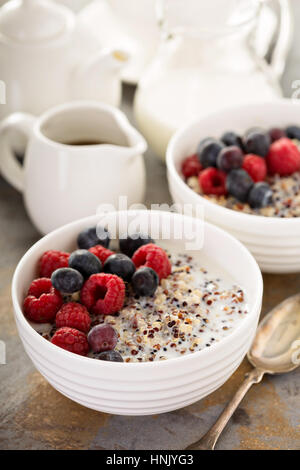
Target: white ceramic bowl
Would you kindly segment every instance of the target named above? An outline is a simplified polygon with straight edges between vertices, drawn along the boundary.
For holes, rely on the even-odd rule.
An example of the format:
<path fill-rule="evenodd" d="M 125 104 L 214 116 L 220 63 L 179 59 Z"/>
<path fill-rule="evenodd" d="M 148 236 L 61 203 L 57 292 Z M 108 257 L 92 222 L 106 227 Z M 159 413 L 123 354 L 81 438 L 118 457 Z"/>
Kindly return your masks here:
<path fill-rule="evenodd" d="M 159 362 L 135 363 L 111 363 L 79 356 L 59 348 L 42 338 L 29 324 L 22 313 L 22 303 L 30 283 L 36 275 L 36 267 L 39 258 L 44 251 L 50 249 L 71 250 L 75 248 L 76 235 L 83 229 L 97 224 L 99 217 L 93 216 L 67 225 L 47 235 L 34 245 L 23 257 L 17 267 L 13 279 L 12 294 L 15 317 L 19 333 L 25 349 L 35 366 L 51 385 L 67 397 L 89 408 L 115 414 L 134 415 L 145 415 L 166 412 L 186 406 L 206 396 L 224 383 L 239 365 L 250 346 L 254 336 L 261 308 L 263 284 L 261 274 L 257 264 L 251 254 L 241 243 L 225 232 L 196 218 L 188 218 L 194 230 L 201 230 L 204 223 L 204 245 L 202 249 L 215 262 L 232 276 L 248 293 L 249 314 L 228 337 L 206 349 L 186 356 Z M 188 219 L 182 215 L 159 212 L 138 211 L 143 219 L 160 226 L 167 216 L 180 227 Z M 130 221 L 136 216 L 136 212 L 129 212 Z M 180 242 L 180 248 L 184 249 L 184 239 Z M 115 217 L 115 213 L 109 213 L 109 218 Z M 171 239 L 175 237 L 172 231 Z"/>
<path fill-rule="evenodd" d="M 242 134 L 246 129 L 256 126 L 262 127 L 267 129 L 273 127 L 284 127 L 290 124 L 300 124 L 300 103 L 285 99 L 281 99 L 273 102 L 247 105 L 227 109 L 207 116 L 187 126 L 175 134 L 168 147 L 167 154 L 167 161 L 169 188 L 174 202 L 183 204 L 190 203 L 194 208 L 197 204 L 203 205 L 205 219 L 229 232 L 245 244 L 255 257 L 260 267 L 264 272 L 277 273 L 290 273 L 300 271 L 300 218 L 283 219 L 272 217 L 271 218 L 242 213 L 222 207 L 197 194 L 186 185 L 181 175 L 181 163 L 186 156 L 194 152 L 199 141 L 206 136 L 221 136 L 225 130 L 233 130 Z"/>

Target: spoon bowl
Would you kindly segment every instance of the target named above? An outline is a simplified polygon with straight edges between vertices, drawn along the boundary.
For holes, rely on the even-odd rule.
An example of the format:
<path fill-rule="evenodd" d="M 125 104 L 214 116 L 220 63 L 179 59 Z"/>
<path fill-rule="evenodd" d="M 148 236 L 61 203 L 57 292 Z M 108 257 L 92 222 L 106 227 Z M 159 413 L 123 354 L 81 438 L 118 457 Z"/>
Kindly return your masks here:
<path fill-rule="evenodd" d="M 279 374 L 288 372 L 293 370 L 299 366 L 299 361 L 295 360 L 297 356 L 297 340 L 300 340 L 300 293 L 287 299 L 273 309 L 262 321 L 259 325 L 253 344 L 247 356 L 251 364 L 256 368 L 262 369 L 265 373 L 274 374 Z M 298 346 L 300 352 L 300 342 Z"/>

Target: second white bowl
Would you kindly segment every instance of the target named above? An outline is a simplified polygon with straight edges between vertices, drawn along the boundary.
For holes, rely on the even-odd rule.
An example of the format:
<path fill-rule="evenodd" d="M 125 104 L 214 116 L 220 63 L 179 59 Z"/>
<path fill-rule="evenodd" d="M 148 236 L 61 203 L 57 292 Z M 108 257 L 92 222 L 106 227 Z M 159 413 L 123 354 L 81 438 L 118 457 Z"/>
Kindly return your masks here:
<path fill-rule="evenodd" d="M 222 207 L 197 194 L 185 183 L 181 174 L 181 164 L 185 157 L 195 152 L 196 146 L 202 138 L 209 136 L 218 137 L 228 130 L 232 130 L 242 134 L 248 129 L 255 126 L 267 129 L 273 127 L 285 127 L 290 124 L 300 124 L 300 104 L 286 99 L 281 99 L 273 102 L 247 105 L 231 108 L 212 114 L 193 123 L 178 131 L 171 140 L 167 152 L 167 164 L 169 188 L 174 202 L 181 204 L 191 204 L 194 208 L 199 204 L 203 206 L 206 220 L 226 230 L 245 244 L 255 257 L 260 267 L 264 272 L 277 273 L 290 273 L 300 271 L 300 218 L 285 219 L 247 214 Z"/>

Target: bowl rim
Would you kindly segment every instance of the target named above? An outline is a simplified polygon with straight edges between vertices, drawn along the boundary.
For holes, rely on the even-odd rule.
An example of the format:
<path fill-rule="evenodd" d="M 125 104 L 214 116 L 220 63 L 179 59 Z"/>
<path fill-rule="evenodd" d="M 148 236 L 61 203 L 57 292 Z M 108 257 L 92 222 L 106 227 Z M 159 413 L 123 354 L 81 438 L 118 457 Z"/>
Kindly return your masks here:
<path fill-rule="evenodd" d="M 216 352 L 224 345 L 231 342 L 247 324 L 253 320 L 253 316 L 256 312 L 261 310 L 263 291 L 263 280 L 261 271 L 255 259 L 248 249 L 238 240 L 226 231 L 206 221 L 177 213 L 157 210 L 130 210 L 128 211 L 113 211 L 106 214 L 108 216 L 115 213 L 146 214 L 153 213 L 162 218 L 165 213 L 177 219 L 191 219 L 196 224 L 203 224 L 210 229 L 231 240 L 246 256 L 256 272 L 256 294 L 254 302 L 249 315 L 231 333 L 218 342 L 197 352 L 185 355 L 181 357 L 171 358 L 164 361 L 152 361 L 123 363 L 104 361 L 96 361 L 92 358 L 78 355 L 59 347 L 44 339 L 30 324 L 24 315 L 21 306 L 18 301 L 17 288 L 18 281 L 23 268 L 30 260 L 31 255 L 46 241 L 54 236 L 58 236 L 66 230 L 83 224 L 87 226 L 95 225 L 101 215 L 99 214 L 79 219 L 54 230 L 40 239 L 27 250 L 20 260 L 14 272 L 11 290 L 12 300 L 16 324 L 26 330 L 29 335 L 33 335 L 38 342 L 51 353 L 55 353 L 66 359 L 77 361 L 83 364 L 88 364 L 97 363 L 99 367 L 108 368 L 113 367 L 118 368 L 127 367 L 139 369 L 144 367 L 151 368 L 165 368 L 171 363 L 180 364 L 192 358 L 200 357 L 204 358 Z"/>
<path fill-rule="evenodd" d="M 237 105 L 207 114 L 206 116 L 194 120 L 177 130 L 171 139 L 168 145 L 166 155 L 166 162 L 168 173 L 168 178 L 172 178 L 175 183 L 179 185 L 179 191 L 185 191 L 188 196 L 196 198 L 201 202 L 204 208 L 211 209 L 215 211 L 220 217 L 227 216 L 240 222 L 245 224 L 250 223 L 256 223 L 265 226 L 271 227 L 287 225 L 291 228 L 300 225 L 300 217 L 294 218 L 266 217 L 254 214 L 249 214 L 224 207 L 213 202 L 192 190 L 185 182 L 175 167 L 174 156 L 174 150 L 179 142 L 185 138 L 187 132 L 193 128 L 200 127 L 203 122 L 208 118 L 212 118 L 224 114 L 224 116 L 232 112 L 236 113 L 240 111 L 248 110 L 250 108 L 264 108 L 267 106 L 280 106 L 287 108 L 298 105 L 300 113 L 300 101 L 296 102 L 288 98 L 277 98 L 272 101 L 260 102 L 248 104 Z"/>

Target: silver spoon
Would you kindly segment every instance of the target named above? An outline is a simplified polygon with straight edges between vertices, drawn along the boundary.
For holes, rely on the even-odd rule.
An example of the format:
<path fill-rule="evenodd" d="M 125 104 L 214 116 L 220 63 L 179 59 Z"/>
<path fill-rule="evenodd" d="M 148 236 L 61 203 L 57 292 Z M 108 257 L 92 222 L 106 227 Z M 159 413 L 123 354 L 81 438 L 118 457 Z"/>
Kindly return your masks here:
<path fill-rule="evenodd" d="M 210 430 L 199 440 L 186 448 L 186 450 L 213 450 L 221 434 L 229 420 L 252 385 L 260 382 L 265 374 L 280 374 L 289 372 L 297 368 L 300 364 L 300 293 L 287 299 L 272 310 L 262 321 L 258 327 L 255 338 L 247 357 L 254 368 L 251 372 L 247 374 L 244 381 L 234 396 Z"/>

